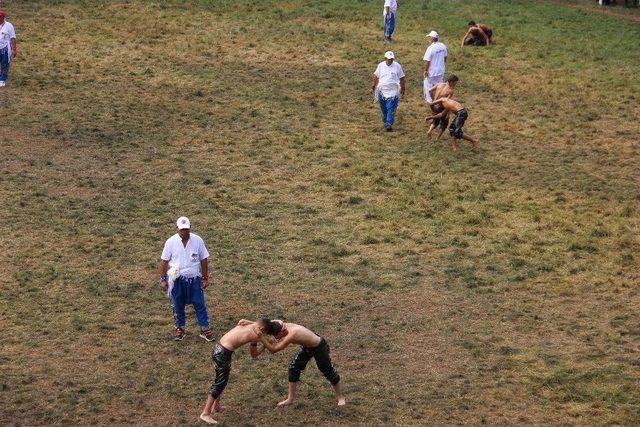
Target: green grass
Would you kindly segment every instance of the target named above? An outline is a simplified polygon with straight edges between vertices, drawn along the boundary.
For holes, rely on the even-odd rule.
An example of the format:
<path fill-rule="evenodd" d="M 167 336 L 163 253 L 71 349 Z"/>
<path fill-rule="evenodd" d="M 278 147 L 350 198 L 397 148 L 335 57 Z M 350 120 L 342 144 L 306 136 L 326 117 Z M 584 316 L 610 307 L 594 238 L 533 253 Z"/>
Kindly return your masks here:
<path fill-rule="evenodd" d="M 639 26 L 629 21 L 551 2 L 509 1 L 408 1 L 401 6 L 394 50 L 407 75 L 408 96 L 400 103 L 396 133 L 382 133 L 379 112 L 367 90 L 374 67 L 386 49 L 378 29 L 381 6 L 378 1 L 146 1 L 98 2 L 88 1 L 16 1 L 5 7 L 19 34 L 20 55 L 0 99 L 1 182 L 5 270 L 0 285 L 0 323 L 3 327 L 0 356 L 0 422 L 27 424 L 194 424 L 212 378 L 209 344 L 196 340 L 192 312 L 188 311 L 189 338 L 178 346 L 169 339 L 172 318 L 166 301 L 156 287 L 158 257 L 177 217 L 186 214 L 209 246 L 214 282 L 206 296 L 218 337 L 240 319 L 266 314 L 307 325 L 328 339 L 350 403 L 343 410 L 334 407 L 330 387 L 313 366 L 304 373 L 298 404 L 281 411 L 272 407 L 286 392 L 286 368 L 293 350 L 253 361 L 243 349 L 235 356 L 223 423 L 244 425 L 359 424 L 640 424 L 638 291 L 639 209 L 638 169 Z M 420 79 L 426 32 L 437 28 L 450 50 L 448 69 L 462 78 L 456 95 L 470 110 L 467 131 L 481 138 L 480 152 L 451 152 L 445 142 L 426 141 Z M 472 17 L 495 28 L 495 44 L 487 49 L 459 49 L 459 38 Z"/>

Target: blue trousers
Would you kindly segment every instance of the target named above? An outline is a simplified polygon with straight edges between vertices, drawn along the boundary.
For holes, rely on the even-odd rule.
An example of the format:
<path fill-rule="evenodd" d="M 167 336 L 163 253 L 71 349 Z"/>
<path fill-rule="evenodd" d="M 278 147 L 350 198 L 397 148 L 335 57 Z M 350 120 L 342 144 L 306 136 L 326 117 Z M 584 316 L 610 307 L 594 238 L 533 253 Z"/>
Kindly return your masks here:
<path fill-rule="evenodd" d="M 389 14 L 385 16 L 384 23 L 384 34 L 387 39 L 391 39 L 391 37 L 394 31 L 395 27 L 395 14 L 391 12 Z"/>
<path fill-rule="evenodd" d="M 5 81 L 8 79 L 9 67 L 9 51 L 7 46 L 6 48 L 2 49 L 0 49 L 0 81 Z"/>
<path fill-rule="evenodd" d="M 203 330 L 209 327 L 209 320 L 203 292 L 201 288 L 201 277 L 187 278 L 180 276 L 175 281 L 169 297 L 173 311 L 176 327 L 184 329 L 186 319 L 185 308 L 185 304 L 192 304 L 195 310 L 198 323 Z"/>
<path fill-rule="evenodd" d="M 385 99 L 380 92 L 378 96 L 378 103 L 379 101 L 382 116 L 382 120 L 385 128 L 388 128 L 392 126 L 394 122 L 394 117 L 398 102 L 399 99 L 398 96 L 391 98 Z"/>

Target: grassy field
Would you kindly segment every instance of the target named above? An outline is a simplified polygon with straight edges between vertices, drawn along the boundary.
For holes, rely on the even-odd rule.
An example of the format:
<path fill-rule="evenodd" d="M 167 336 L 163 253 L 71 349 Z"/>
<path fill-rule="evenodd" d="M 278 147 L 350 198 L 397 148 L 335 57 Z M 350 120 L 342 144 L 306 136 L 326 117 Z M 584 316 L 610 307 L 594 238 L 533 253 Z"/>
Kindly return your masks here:
<path fill-rule="evenodd" d="M 164 240 L 173 233 L 175 218 L 186 214 L 210 248 L 213 285 L 206 293 L 217 337 L 239 320 L 264 314 L 308 325 L 328 340 L 349 401 L 344 409 L 334 406 L 331 388 L 312 365 L 303 376 L 298 404 L 280 411 L 273 406 L 286 392 L 286 368 L 294 349 L 253 361 L 244 349 L 236 354 L 221 421 L 228 425 L 640 424 L 640 140 L 640 49 L 638 24 L 553 2 L 490 0 L 406 0 L 401 6 L 393 48 L 407 75 L 408 95 L 400 104 L 395 133 L 382 133 L 379 112 L 368 90 L 372 73 L 387 47 L 379 29 L 381 1 L 312 0 L 122 1 L 24 1 L 3 4 L 19 35 L 20 57 L 14 62 L 9 85 L 0 91 L 0 122 L 3 272 L 0 287 L 0 424 L 195 424 L 212 378 L 211 345 L 197 338 L 192 310 L 188 310 L 188 337 L 182 344 L 171 341 L 172 318 L 167 301 L 157 288 L 157 264 Z M 480 150 L 451 152 L 446 141 L 426 141 L 420 76 L 427 31 L 436 28 L 449 48 L 448 70 L 461 76 L 457 97 L 470 109 L 467 131 L 481 138 Z M 459 49 L 459 38 L 472 17 L 495 28 L 495 44 L 487 49 Z"/>
<path fill-rule="evenodd" d="M 590 12 L 595 12 L 628 20 L 632 22 L 640 23 L 640 9 L 636 7 L 625 7 L 625 0 L 617 0 L 615 4 L 607 6 L 600 6 L 598 1 L 586 0 L 549 0 L 561 5 L 573 7 Z"/>

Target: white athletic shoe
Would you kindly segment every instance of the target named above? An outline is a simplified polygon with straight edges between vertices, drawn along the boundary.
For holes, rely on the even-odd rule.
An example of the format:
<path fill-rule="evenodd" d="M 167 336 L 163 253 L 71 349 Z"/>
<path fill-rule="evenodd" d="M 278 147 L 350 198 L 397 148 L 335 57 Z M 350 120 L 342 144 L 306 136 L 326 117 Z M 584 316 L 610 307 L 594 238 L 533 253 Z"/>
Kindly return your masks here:
<path fill-rule="evenodd" d="M 4 87 L 6 85 L 5 81 L 0 81 L 0 87 Z"/>

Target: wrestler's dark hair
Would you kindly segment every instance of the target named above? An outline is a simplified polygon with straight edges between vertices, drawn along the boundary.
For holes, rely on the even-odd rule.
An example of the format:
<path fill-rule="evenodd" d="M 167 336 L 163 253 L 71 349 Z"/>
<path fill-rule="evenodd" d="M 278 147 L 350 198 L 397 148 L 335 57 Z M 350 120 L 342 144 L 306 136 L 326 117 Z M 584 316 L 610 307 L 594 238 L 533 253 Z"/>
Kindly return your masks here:
<path fill-rule="evenodd" d="M 267 333 L 268 333 L 270 325 L 271 325 L 271 321 L 270 319 L 266 317 L 262 317 L 257 322 L 260 327 L 264 327 Z"/>
<path fill-rule="evenodd" d="M 470 22 L 469 20 L 468 26 L 475 26 L 476 24 L 476 22 L 472 20 Z"/>
<path fill-rule="evenodd" d="M 279 322 L 271 321 L 270 330 L 268 333 L 275 336 L 275 335 L 279 334 L 282 330 L 282 324 Z"/>
<path fill-rule="evenodd" d="M 459 81 L 458 75 L 452 74 L 445 80 L 448 82 L 454 82 Z"/>
<path fill-rule="evenodd" d="M 257 322 L 260 326 L 265 328 L 265 332 L 270 335 L 276 335 L 281 332 L 282 328 L 282 325 L 278 322 L 272 321 L 268 318 L 267 317 L 263 317 Z"/>

